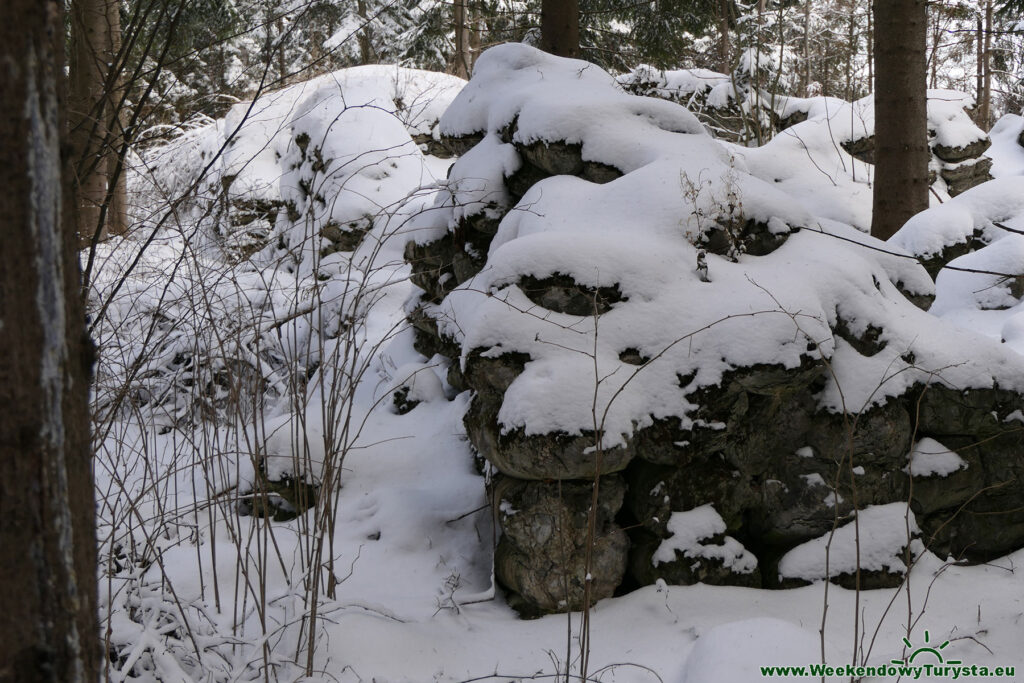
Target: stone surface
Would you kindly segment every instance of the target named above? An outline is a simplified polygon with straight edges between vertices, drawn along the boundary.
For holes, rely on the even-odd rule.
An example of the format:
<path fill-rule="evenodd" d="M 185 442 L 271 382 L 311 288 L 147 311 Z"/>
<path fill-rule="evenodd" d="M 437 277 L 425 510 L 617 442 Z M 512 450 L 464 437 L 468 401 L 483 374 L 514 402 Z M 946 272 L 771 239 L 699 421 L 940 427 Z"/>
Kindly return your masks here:
<path fill-rule="evenodd" d="M 940 174 L 947 184 L 948 193 L 952 196 L 956 196 L 991 179 L 992 160 L 987 157 L 982 157 L 971 163 L 965 161 L 955 165 L 946 165 L 941 169 Z"/>
<path fill-rule="evenodd" d="M 920 294 L 909 290 L 906 284 L 902 281 L 898 281 L 893 283 L 904 297 L 909 301 L 922 310 L 927 311 L 935 301 L 935 293 Z M 933 279 L 936 277 L 938 271 L 932 273 L 929 271 Z"/>
<path fill-rule="evenodd" d="M 590 507 L 593 494 L 593 482 L 526 482 L 507 477 L 498 477 L 493 486 L 493 497 L 502 534 L 495 556 L 495 572 L 501 582 L 517 594 L 520 600 L 509 600 L 528 615 L 556 611 L 579 610 L 585 605 L 586 551 Z M 594 541 L 589 572 L 592 579 L 589 603 L 612 595 L 624 577 L 628 555 L 629 541 L 624 531 L 615 524 L 614 518 L 622 504 L 625 486 L 619 477 L 607 476 L 600 479 L 598 500 L 594 521 Z"/>
<path fill-rule="evenodd" d="M 518 144 L 517 150 L 525 160 L 548 175 L 580 175 L 584 169 L 581 145 L 557 141 L 552 142 L 544 141 L 538 141 L 526 145 Z"/>
<path fill-rule="evenodd" d="M 791 228 L 786 232 L 772 232 L 766 224 L 749 219 L 739 219 L 718 224 L 703 234 L 698 243 L 708 251 L 734 259 L 741 254 L 764 256 L 774 251 L 784 244 L 791 233 L 799 228 Z"/>
<path fill-rule="evenodd" d="M 938 274 L 951 260 L 982 248 L 987 245 L 981 238 L 981 231 L 976 230 L 974 235 L 964 241 L 945 246 L 939 253 L 918 259 L 934 281 Z"/>
<path fill-rule="evenodd" d="M 674 561 L 654 563 L 652 559 L 662 542 L 661 538 L 648 533 L 642 533 L 639 538 L 635 538 L 630 554 L 629 567 L 631 576 L 642 585 L 649 585 L 661 580 L 673 585 L 692 585 L 698 583 L 713 585 L 728 585 L 748 587 L 762 587 L 761 569 L 757 568 L 749 572 L 741 572 L 728 568 L 719 558 L 691 557 L 677 553 Z M 704 541 L 703 545 L 721 545 L 723 540 L 720 536 Z"/>
<path fill-rule="evenodd" d="M 238 513 L 243 516 L 253 516 L 269 518 L 276 522 L 285 522 L 296 518 L 316 505 L 319 487 L 291 477 L 285 476 L 275 480 L 268 479 L 264 469 L 260 467 L 257 471 L 254 486 L 248 492 L 240 494 L 237 503 Z"/>
<path fill-rule="evenodd" d="M 371 216 L 366 216 L 358 221 L 351 221 L 343 226 L 333 221 L 327 223 L 320 229 L 320 235 L 327 242 L 321 249 L 321 257 L 338 252 L 350 252 L 355 250 L 361 243 L 366 234 L 373 226 L 373 220 Z"/>
<path fill-rule="evenodd" d="M 1024 398 L 1014 392 L 998 389 L 960 391 L 952 388 L 936 385 L 922 389 L 917 403 L 919 407 L 918 438 L 929 436 L 957 452 L 968 464 L 968 468 L 935 481 L 915 479 L 912 505 L 922 512 L 919 521 L 925 542 L 937 553 L 979 562 L 987 561 L 1024 546 L 1024 446 L 1021 439 L 1023 424 L 1009 416 L 1024 408 Z"/>
<path fill-rule="evenodd" d="M 529 276 L 523 276 L 517 284 L 528 299 L 537 305 L 550 310 L 571 315 L 584 316 L 600 315 L 609 311 L 613 305 L 626 300 L 617 286 L 595 288 L 578 284 L 570 275 L 555 274 L 544 278 Z"/>
<path fill-rule="evenodd" d="M 483 132 L 459 136 L 452 136 L 440 135 L 440 144 L 451 153 L 452 156 L 462 156 L 485 137 Z"/>
<path fill-rule="evenodd" d="M 874 164 L 874 156 L 875 144 L 874 135 L 866 137 L 842 142 L 841 147 L 853 157 L 866 163 Z"/>
<path fill-rule="evenodd" d="M 957 163 L 969 159 L 980 157 L 991 145 L 991 141 L 987 136 L 974 141 L 965 146 L 957 147 L 946 146 L 938 144 L 932 145 L 932 150 L 936 157 L 943 161 L 951 163 Z"/>

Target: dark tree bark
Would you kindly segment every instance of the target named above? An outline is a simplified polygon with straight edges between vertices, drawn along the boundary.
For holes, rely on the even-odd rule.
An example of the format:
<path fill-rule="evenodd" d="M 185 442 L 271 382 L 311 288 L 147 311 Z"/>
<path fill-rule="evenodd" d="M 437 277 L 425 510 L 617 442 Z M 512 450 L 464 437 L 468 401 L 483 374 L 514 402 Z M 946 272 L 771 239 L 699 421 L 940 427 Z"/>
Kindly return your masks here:
<path fill-rule="evenodd" d="M 552 54 L 564 57 L 578 58 L 580 53 L 579 11 L 578 0 L 542 0 L 541 17 L 541 49 Z"/>
<path fill-rule="evenodd" d="M 873 193 L 873 217 L 871 234 L 881 239 L 888 239 L 912 216 L 928 208 L 928 172 L 929 152 L 927 140 L 927 66 L 926 51 L 927 21 L 926 0 L 886 0 L 874 2 L 875 110 L 875 173 Z"/>
<path fill-rule="evenodd" d="M 0 121 L 0 345 L 0 645 L 0 683 L 94 683 L 98 679 L 99 643 L 96 616 L 96 549 L 87 406 L 89 355 L 79 294 L 79 271 L 74 230 L 74 194 L 62 190 L 69 185 L 68 166 L 61 163 L 61 143 L 65 133 L 61 97 L 63 85 L 63 0 L 4 0 L 0 24 L 0 99 L 6 110 Z"/>

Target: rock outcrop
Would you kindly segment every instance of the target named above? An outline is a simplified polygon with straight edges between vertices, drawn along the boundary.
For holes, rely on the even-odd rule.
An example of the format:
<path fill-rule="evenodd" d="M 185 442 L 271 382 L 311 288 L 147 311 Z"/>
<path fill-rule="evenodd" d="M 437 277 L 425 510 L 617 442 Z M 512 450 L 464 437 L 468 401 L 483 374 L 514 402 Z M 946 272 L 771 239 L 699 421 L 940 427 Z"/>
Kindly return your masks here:
<path fill-rule="evenodd" d="M 491 486 L 501 536 L 494 571 L 524 615 L 576 609 L 626 586 L 658 581 L 780 587 L 826 578 L 845 585 L 884 586 L 902 579 L 897 559 L 924 548 L 980 562 L 1024 545 L 1024 457 L 1013 412 L 1024 408 L 1024 370 L 1011 354 L 927 315 L 902 295 L 900 290 L 929 278 L 920 266 L 857 246 L 878 246 L 852 228 L 824 227 L 783 192 L 732 165 L 728 156 L 681 107 L 624 94 L 597 68 L 510 44 L 488 52 L 440 125 L 450 148 L 466 148 L 434 209 L 413 226 L 406 253 L 422 295 L 408 307 L 420 350 L 452 358 L 451 385 L 475 392 L 465 422 L 470 441 L 495 474 Z M 809 560 L 784 560 L 815 553 L 815 540 L 874 520 L 875 510 L 903 504 L 921 538 L 887 539 L 875 565 L 818 576 Z M 969 465 L 946 477 L 916 475 L 906 467 L 915 442 L 928 436 L 956 449 Z"/>

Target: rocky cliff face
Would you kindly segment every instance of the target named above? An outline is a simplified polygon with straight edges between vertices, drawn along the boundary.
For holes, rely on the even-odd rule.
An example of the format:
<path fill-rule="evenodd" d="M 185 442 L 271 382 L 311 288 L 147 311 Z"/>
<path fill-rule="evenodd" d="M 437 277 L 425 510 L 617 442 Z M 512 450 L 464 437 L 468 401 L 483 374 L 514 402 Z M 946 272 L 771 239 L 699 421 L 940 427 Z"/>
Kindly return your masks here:
<path fill-rule="evenodd" d="M 509 45 L 489 50 L 440 124 L 448 148 L 463 150 L 435 207 L 414 221 L 405 254 L 422 293 L 408 308 L 421 353 L 451 358 L 448 382 L 475 395 L 464 420 L 471 443 L 486 462 L 500 533 L 495 574 L 525 614 L 567 610 L 654 581 L 784 587 L 826 577 L 813 561 L 816 538 L 890 518 L 900 509 L 913 533 L 870 535 L 861 539 L 872 566 L 840 568 L 827 577 L 850 585 L 881 586 L 900 581 L 912 554 L 927 550 L 981 562 L 1024 545 L 1024 449 L 1021 445 L 1024 369 L 1019 356 L 986 339 L 957 329 L 916 308 L 935 292 L 926 271 L 897 246 L 883 244 L 839 222 L 815 215 L 713 140 L 682 106 L 627 94 L 594 65 L 551 57 L 525 46 Z M 913 451 L 926 437 L 941 446 Z M 951 452 L 964 464 L 946 468 Z"/>

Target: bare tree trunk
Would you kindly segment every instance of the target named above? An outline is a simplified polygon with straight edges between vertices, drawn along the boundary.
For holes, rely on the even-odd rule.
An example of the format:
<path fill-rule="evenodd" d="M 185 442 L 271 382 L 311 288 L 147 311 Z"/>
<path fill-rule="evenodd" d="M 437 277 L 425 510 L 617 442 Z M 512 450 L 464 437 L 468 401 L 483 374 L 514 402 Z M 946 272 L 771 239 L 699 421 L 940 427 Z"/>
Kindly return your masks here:
<path fill-rule="evenodd" d="M 462 78 L 468 78 L 471 72 L 471 56 L 468 0 L 454 0 L 453 7 L 453 22 L 455 41 L 452 68 L 454 74 Z"/>
<path fill-rule="evenodd" d="M 108 235 L 123 234 L 128 230 L 126 176 L 124 167 L 117 169 L 117 162 L 123 147 L 127 144 L 124 132 L 125 110 L 125 86 L 119 67 L 117 73 L 108 79 L 110 109 L 108 128 L 111 132 L 112 148 L 106 157 L 108 185 L 109 201 L 108 215 L 106 219 Z M 108 0 L 106 4 L 107 18 L 107 26 L 109 33 L 110 54 L 114 56 L 110 64 L 121 57 L 122 35 L 120 16 L 120 3 L 116 0 Z"/>
<path fill-rule="evenodd" d="M 975 118 L 977 124 L 982 125 L 983 117 L 984 86 L 985 64 L 984 33 L 984 25 L 982 16 L 979 15 L 976 26 L 977 28 L 977 58 Z"/>
<path fill-rule="evenodd" d="M 804 97 L 808 97 L 811 80 L 810 72 L 810 36 L 811 0 L 805 0 L 804 6 L 803 29 L 803 78 L 802 93 Z"/>
<path fill-rule="evenodd" d="M 846 99 L 852 102 L 854 98 L 853 87 L 853 60 L 856 54 L 856 0 L 851 0 L 849 5 L 848 24 L 848 46 L 845 65 L 846 77 Z"/>
<path fill-rule="evenodd" d="M 934 21 L 931 32 L 932 40 L 932 46 L 929 57 L 930 75 L 929 82 L 929 88 L 937 88 L 937 68 L 939 56 L 939 48 L 941 40 L 941 29 L 940 22 L 941 18 L 938 9 L 934 9 L 933 14 Z"/>
<path fill-rule="evenodd" d="M 368 10 L 365 0 L 357 0 L 357 14 L 362 21 L 362 26 L 358 35 L 358 41 L 360 52 L 360 64 L 364 65 L 373 63 L 377 60 L 373 46 L 373 36 L 372 29 L 370 25 Z"/>
<path fill-rule="evenodd" d="M 0 399 L 4 411 L 0 424 L 0 636 L 0 683 L 95 683 L 98 679 L 100 650 L 96 617 L 96 554 L 87 401 L 89 363 L 81 304 L 74 215 L 78 198 L 69 190 L 70 166 L 62 166 L 60 154 L 65 122 L 60 94 L 64 92 L 63 2 L 59 0 L 5 0 L 0 32 L 0 99 L 7 111 L 0 121 L 0 231 L 3 235 L 0 263 Z"/>
<path fill-rule="evenodd" d="M 277 44 L 276 55 L 279 86 L 283 86 L 287 84 L 288 78 L 288 69 L 286 55 L 286 49 L 284 37 L 285 35 L 285 28 L 283 16 L 279 16 L 275 21 L 275 25 L 277 29 Z"/>
<path fill-rule="evenodd" d="M 873 91 L 874 85 L 874 50 L 873 52 L 874 38 L 873 7 L 872 4 L 873 0 L 868 0 L 867 25 L 867 50 L 868 84 L 868 88 Z"/>
<path fill-rule="evenodd" d="M 469 73 L 471 74 L 477 58 L 481 52 L 484 28 L 484 20 L 480 0 L 468 0 L 467 8 L 470 26 L 469 33 Z"/>
<path fill-rule="evenodd" d="M 993 19 L 993 5 L 992 0 L 987 0 L 985 8 L 984 53 L 984 74 L 982 100 L 980 107 L 981 111 L 979 124 L 984 130 L 988 130 L 991 126 L 991 81 L 992 71 L 991 67 Z"/>
<path fill-rule="evenodd" d="M 928 161 L 926 92 L 927 72 L 927 0 L 887 0 L 874 3 L 876 76 L 875 85 L 875 173 L 873 193 L 873 218 L 871 234 L 881 239 L 888 239 L 912 216 L 928 207 Z"/>
<path fill-rule="evenodd" d="M 717 46 L 718 70 L 722 73 L 727 74 L 732 71 L 731 45 L 729 32 L 730 22 L 730 7 L 729 0 L 719 0 L 717 6 L 717 15 L 719 38 Z"/>
<path fill-rule="evenodd" d="M 78 199 L 77 230 L 82 243 L 123 232 L 126 226 L 123 174 L 114 178 L 119 146 L 123 141 L 120 123 L 120 108 L 122 89 L 117 73 L 120 43 L 119 5 L 117 0 L 80 0 L 71 4 L 71 29 L 72 39 L 69 110 L 70 140 L 75 158 L 74 181 Z"/>
<path fill-rule="evenodd" d="M 578 0 L 542 0 L 541 17 L 541 49 L 552 54 L 564 57 L 579 58 L 580 52 L 579 14 Z"/>

